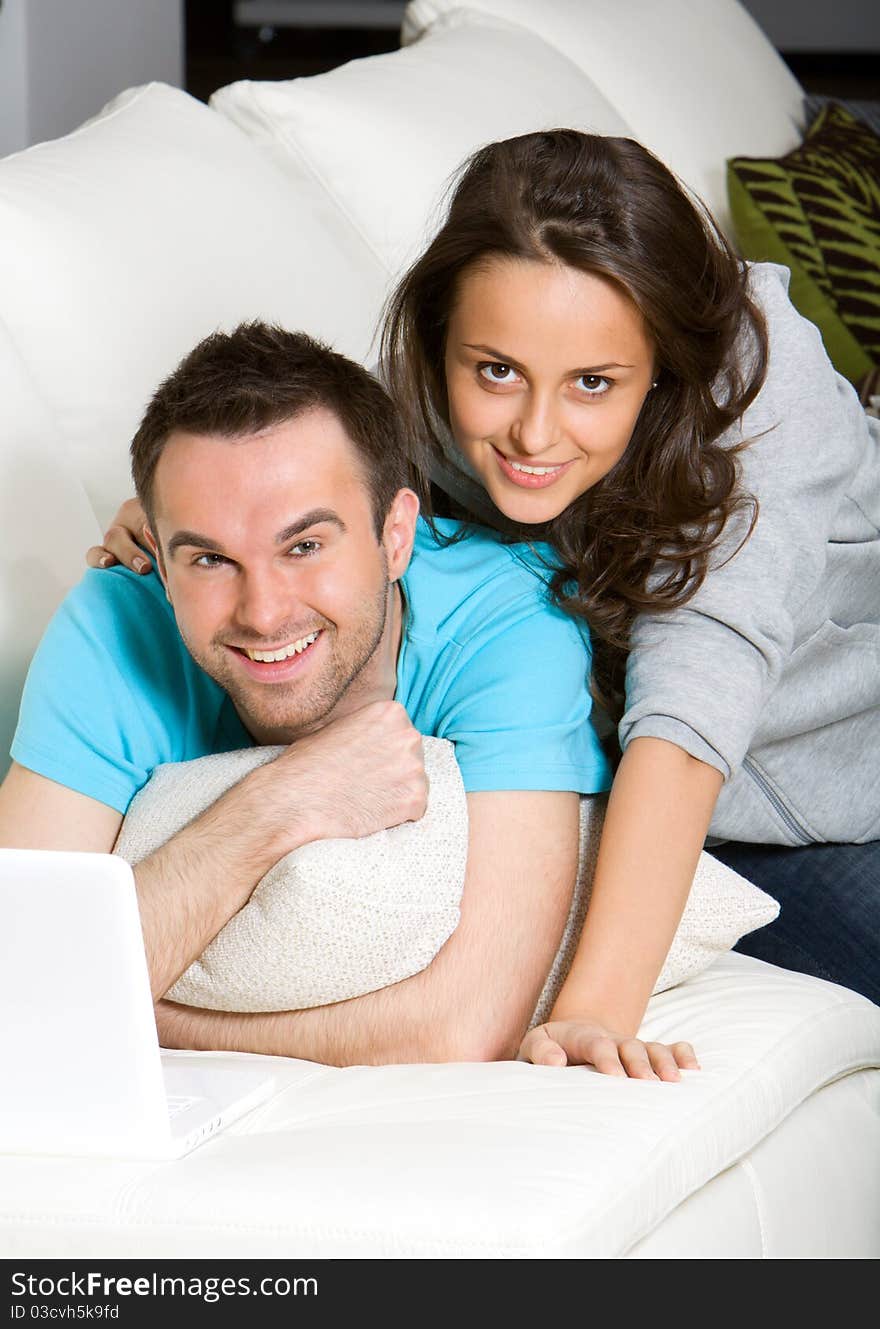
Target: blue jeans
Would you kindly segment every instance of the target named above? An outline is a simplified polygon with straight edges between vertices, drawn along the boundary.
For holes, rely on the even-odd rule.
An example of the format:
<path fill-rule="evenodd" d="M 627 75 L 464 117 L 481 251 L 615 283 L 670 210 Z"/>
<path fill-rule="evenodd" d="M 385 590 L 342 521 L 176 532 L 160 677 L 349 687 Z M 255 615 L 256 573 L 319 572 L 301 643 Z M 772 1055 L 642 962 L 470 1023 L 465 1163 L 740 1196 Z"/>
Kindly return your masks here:
<path fill-rule="evenodd" d="M 742 938 L 734 949 L 770 963 L 842 984 L 861 993 L 880 1005 L 880 840 L 864 844 L 822 844 L 796 848 L 730 842 L 712 848 L 709 852 L 780 902 L 780 914 L 775 922 Z"/>

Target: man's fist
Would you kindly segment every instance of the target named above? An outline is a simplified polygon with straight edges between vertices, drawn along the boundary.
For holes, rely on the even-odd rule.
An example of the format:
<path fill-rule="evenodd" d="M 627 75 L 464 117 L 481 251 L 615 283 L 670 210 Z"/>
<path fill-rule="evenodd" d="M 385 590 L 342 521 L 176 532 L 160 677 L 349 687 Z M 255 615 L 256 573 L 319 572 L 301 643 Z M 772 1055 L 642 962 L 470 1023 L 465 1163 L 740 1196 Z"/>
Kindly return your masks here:
<path fill-rule="evenodd" d="M 269 782 L 270 797 L 278 800 L 279 808 L 293 815 L 297 843 L 321 839 L 359 837 L 409 821 L 419 820 L 426 810 L 428 788 L 421 736 L 413 726 L 403 706 L 395 701 L 372 702 L 358 711 L 335 720 L 313 734 L 296 741 L 279 758 L 264 769 Z"/>

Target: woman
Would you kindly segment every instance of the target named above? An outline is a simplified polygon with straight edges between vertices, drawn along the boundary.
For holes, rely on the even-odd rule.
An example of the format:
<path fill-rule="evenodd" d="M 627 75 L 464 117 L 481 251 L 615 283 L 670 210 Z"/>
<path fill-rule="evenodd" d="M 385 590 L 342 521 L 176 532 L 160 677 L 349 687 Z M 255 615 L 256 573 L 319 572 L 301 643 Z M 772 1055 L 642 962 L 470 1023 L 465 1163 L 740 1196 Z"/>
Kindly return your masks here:
<path fill-rule="evenodd" d="M 560 565 L 551 571 L 554 594 L 592 630 L 596 692 L 618 727 L 621 755 L 609 801 L 590 908 L 575 961 L 548 1023 L 526 1035 L 520 1055 L 547 1064 L 588 1061 L 611 1073 L 630 1073 L 645 1050 L 633 1039 L 680 916 L 706 835 L 719 855 L 783 900 L 782 918 L 752 941 L 753 953 L 846 983 L 879 1000 L 880 793 L 880 435 L 825 357 L 818 331 L 792 310 L 782 268 L 742 266 L 714 225 L 655 158 L 634 142 L 558 130 L 496 143 L 473 155 L 454 193 L 447 220 L 390 301 L 383 341 L 383 373 L 405 416 L 411 452 L 428 504 L 555 547 Z M 122 541 L 112 551 L 130 562 L 134 550 Z"/>

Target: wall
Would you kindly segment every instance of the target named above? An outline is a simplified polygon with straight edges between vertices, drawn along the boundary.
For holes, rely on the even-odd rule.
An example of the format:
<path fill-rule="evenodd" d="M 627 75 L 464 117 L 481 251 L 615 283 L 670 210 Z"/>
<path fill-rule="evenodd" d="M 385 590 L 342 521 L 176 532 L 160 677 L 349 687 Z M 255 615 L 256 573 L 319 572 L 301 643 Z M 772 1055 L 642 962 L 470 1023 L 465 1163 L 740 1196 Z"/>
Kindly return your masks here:
<path fill-rule="evenodd" d="M 0 155 L 42 140 L 64 135 L 97 111 L 111 98 L 127 87 L 156 79 L 181 87 L 183 76 L 183 29 L 182 0 L 64 0 L 4 0 L 0 14 Z"/>
<path fill-rule="evenodd" d="M 880 3 L 876 0 L 742 0 L 777 49 L 791 52 L 830 52 L 865 53 L 880 52 Z"/>

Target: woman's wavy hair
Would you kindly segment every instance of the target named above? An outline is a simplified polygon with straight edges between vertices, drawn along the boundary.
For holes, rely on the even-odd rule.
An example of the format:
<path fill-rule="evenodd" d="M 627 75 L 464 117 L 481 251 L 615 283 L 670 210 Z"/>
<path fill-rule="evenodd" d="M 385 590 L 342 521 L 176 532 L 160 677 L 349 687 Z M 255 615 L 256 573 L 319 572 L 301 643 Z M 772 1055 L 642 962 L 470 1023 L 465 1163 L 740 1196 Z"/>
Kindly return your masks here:
<path fill-rule="evenodd" d="M 639 308 L 656 349 L 657 386 L 648 393 L 624 455 L 607 475 L 545 526 L 519 528 L 518 538 L 548 540 L 564 564 L 551 580 L 554 597 L 569 612 L 587 621 L 592 633 L 594 690 L 613 715 L 621 713 L 626 660 L 634 618 L 641 612 L 673 609 L 685 603 L 702 584 L 723 530 L 734 511 L 747 514 L 746 539 L 757 515 L 756 501 L 739 490 L 738 446 L 718 443 L 720 435 L 739 418 L 758 393 L 766 371 L 767 341 L 763 316 L 747 295 L 747 271 L 710 216 L 651 153 L 633 140 L 558 129 L 497 142 L 479 150 L 465 163 L 441 229 L 389 298 L 381 342 L 382 373 L 402 413 L 407 451 L 421 483 L 423 505 L 429 516 L 440 502 L 430 479 L 449 447 L 449 416 L 444 373 L 445 339 L 461 276 L 476 263 L 498 256 L 563 264 L 614 281 Z"/>

